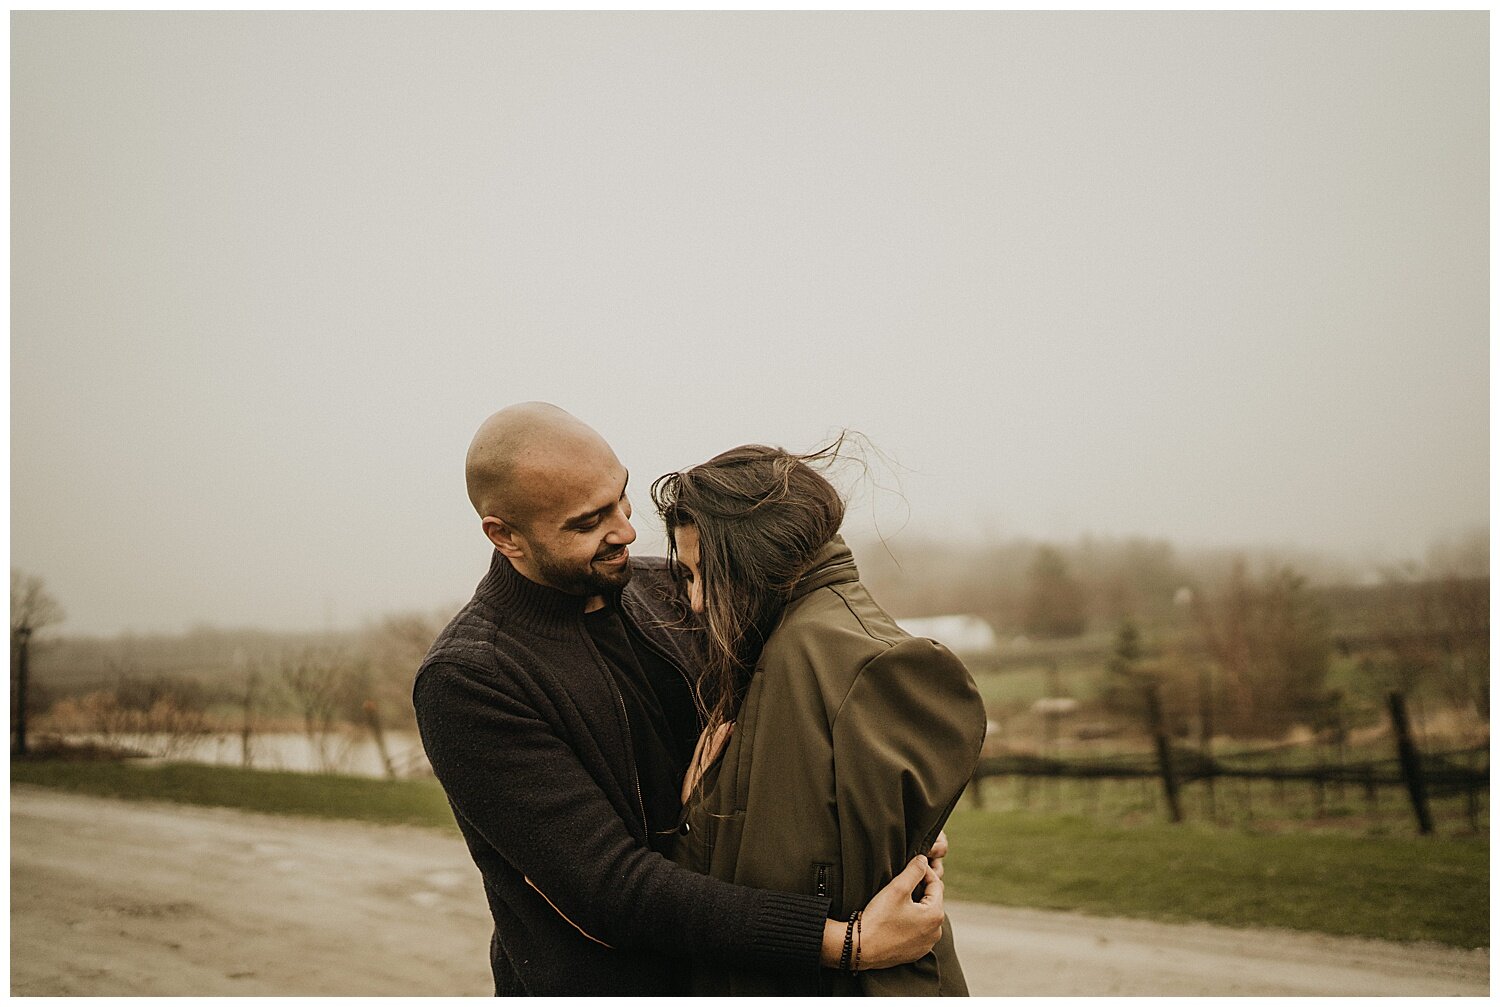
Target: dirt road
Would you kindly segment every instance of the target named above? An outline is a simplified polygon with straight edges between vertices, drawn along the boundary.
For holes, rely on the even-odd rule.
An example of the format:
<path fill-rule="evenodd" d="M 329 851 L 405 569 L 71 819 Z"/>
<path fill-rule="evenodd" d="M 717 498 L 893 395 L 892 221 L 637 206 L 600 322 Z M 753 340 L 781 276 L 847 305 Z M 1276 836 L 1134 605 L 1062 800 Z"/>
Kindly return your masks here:
<path fill-rule="evenodd" d="M 476 872 L 458 838 L 427 830 L 247 814 L 235 811 L 113 801 L 13 787 L 11 807 L 12 995 L 481 995 L 489 993 L 487 961 L 489 921 Z M 978 995 L 1436 995 L 1487 994 L 1489 953 L 1272 931 L 1160 924 L 950 902 L 950 913 L 972 991 Z"/>

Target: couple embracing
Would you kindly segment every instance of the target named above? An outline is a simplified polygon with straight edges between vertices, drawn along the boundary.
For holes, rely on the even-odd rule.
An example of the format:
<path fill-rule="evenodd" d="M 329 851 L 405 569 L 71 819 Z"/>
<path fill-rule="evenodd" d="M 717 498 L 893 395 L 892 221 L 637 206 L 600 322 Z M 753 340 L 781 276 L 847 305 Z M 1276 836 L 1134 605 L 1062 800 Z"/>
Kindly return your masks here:
<path fill-rule="evenodd" d="M 810 457 L 750 444 L 654 481 L 650 494 L 669 535 L 669 559 L 634 557 L 627 470 L 598 433 L 557 406 L 526 402 L 492 415 L 475 435 L 466 460 L 467 491 L 495 553 L 474 597 L 439 635 L 416 676 L 414 702 L 423 743 L 480 873 L 495 925 L 490 954 L 497 995 L 833 994 L 964 995 L 967 991 L 943 910 L 941 829 L 974 769 L 986 724 L 982 702 L 965 666 L 938 644 L 903 633 L 860 584 L 854 560 L 839 535 L 844 503 Z"/>

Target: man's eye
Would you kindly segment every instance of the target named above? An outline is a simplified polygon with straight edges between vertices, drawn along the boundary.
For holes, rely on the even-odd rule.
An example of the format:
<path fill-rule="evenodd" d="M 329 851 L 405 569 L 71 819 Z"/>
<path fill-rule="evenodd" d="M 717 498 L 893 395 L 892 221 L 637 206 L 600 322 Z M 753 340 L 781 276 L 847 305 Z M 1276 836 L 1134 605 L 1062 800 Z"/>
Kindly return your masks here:
<path fill-rule="evenodd" d="M 574 528 L 580 532 L 586 532 L 598 527 L 600 523 L 600 519 L 596 518 L 578 524 Z"/>

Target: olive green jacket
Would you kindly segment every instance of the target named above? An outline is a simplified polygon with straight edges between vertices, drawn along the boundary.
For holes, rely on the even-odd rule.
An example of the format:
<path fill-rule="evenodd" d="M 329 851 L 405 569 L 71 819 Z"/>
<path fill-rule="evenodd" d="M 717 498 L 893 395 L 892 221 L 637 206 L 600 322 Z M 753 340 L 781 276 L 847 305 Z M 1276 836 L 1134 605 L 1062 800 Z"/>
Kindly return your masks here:
<path fill-rule="evenodd" d="M 841 920 L 862 907 L 917 854 L 928 851 L 976 767 L 985 731 L 986 711 L 971 675 L 959 660 L 939 644 L 904 633 L 861 586 L 851 552 L 837 536 L 817 556 L 764 647 L 722 758 L 710 768 L 685 811 L 676 860 L 694 869 L 737 884 L 832 898 L 831 915 Z M 946 920 L 943 939 L 932 953 L 910 965 L 852 975 L 829 970 L 754 972 L 708 962 L 695 967 L 694 992 L 701 994 L 801 994 L 966 995 L 967 991 Z"/>

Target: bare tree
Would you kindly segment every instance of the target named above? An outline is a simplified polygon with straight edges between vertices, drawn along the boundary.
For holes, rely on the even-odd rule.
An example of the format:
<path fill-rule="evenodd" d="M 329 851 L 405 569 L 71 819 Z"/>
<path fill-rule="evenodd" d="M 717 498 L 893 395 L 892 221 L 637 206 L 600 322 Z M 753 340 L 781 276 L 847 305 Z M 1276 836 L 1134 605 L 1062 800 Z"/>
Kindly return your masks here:
<path fill-rule="evenodd" d="M 244 650 L 240 649 L 236 652 L 234 660 L 239 679 L 239 687 L 234 691 L 233 698 L 240 711 L 240 733 L 242 765 L 246 768 L 253 768 L 253 737 L 256 731 L 257 718 L 262 682 L 261 674 L 257 665 L 250 662 L 245 658 Z"/>
<path fill-rule="evenodd" d="M 1243 561 L 1237 561 L 1217 598 L 1193 591 L 1193 611 L 1204 643 L 1221 671 L 1215 716 L 1233 735 L 1280 733 L 1293 723 L 1315 723 L 1325 715 L 1329 699 L 1324 686 L 1331 650 L 1327 613 L 1308 591 L 1305 578 L 1285 566 L 1270 572 L 1258 582 L 1248 579 Z"/>
<path fill-rule="evenodd" d="M 1059 638 L 1079 636 L 1086 627 L 1086 605 L 1083 589 L 1069 573 L 1062 552 L 1050 546 L 1042 546 L 1038 551 L 1029 572 L 1030 588 L 1024 618 L 1026 633 L 1043 638 Z"/>
<path fill-rule="evenodd" d="M 335 753 L 330 746 L 338 723 L 347 710 L 351 681 L 360 670 L 341 650 L 325 647 L 310 647 L 297 652 L 283 654 L 280 664 L 280 677 L 302 717 L 305 732 L 320 769 L 325 772 L 334 771 L 343 753 Z"/>
<path fill-rule="evenodd" d="M 29 665 L 31 641 L 35 634 L 62 621 L 64 613 L 57 601 L 49 594 L 40 578 L 13 568 L 11 576 L 11 632 L 13 679 L 13 710 L 14 752 L 23 757 L 27 752 L 27 723 L 29 688 Z"/>
<path fill-rule="evenodd" d="M 369 698 L 377 703 L 386 728 L 411 729 L 416 727 L 410 697 L 414 676 L 424 657 L 450 616 L 446 613 L 406 613 L 387 617 L 375 625 L 366 628 L 358 642 L 357 655 L 368 665 L 371 677 Z"/>
<path fill-rule="evenodd" d="M 389 616 L 365 628 L 358 638 L 354 654 L 360 673 L 350 678 L 350 714 L 367 729 L 378 750 L 386 774 L 392 778 L 425 770 L 426 762 L 419 746 L 401 743 L 400 737 L 415 728 L 411 696 L 412 681 L 432 643 L 450 617 L 446 612 L 414 612 Z"/>
<path fill-rule="evenodd" d="M 1424 722 L 1421 684 L 1428 680 L 1452 708 L 1470 708 L 1487 724 L 1489 712 L 1489 578 L 1465 578 L 1449 575 L 1440 580 L 1406 578 L 1390 583 L 1377 640 L 1391 656 L 1390 673 L 1397 689 L 1415 698 L 1419 724 Z"/>

